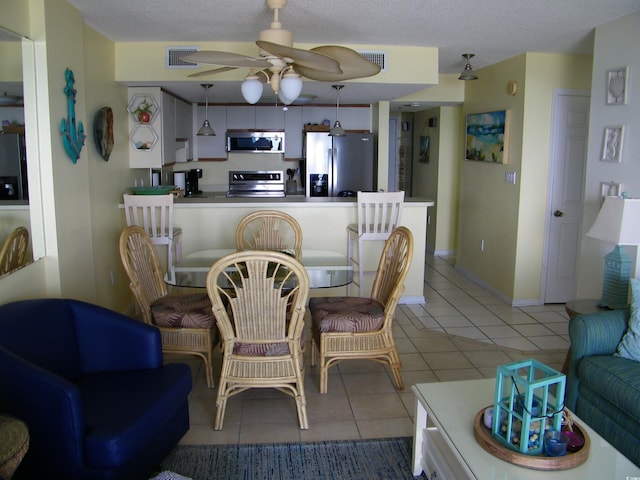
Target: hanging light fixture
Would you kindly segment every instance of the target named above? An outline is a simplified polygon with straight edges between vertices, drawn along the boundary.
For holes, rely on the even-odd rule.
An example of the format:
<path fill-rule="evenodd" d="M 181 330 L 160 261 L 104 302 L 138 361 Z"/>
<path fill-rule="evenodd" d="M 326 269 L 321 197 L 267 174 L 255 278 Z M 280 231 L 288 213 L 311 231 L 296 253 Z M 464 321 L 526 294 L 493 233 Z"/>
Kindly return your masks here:
<path fill-rule="evenodd" d="M 340 91 L 345 85 L 333 85 L 332 87 L 337 91 L 336 112 L 336 120 L 333 126 L 329 132 L 329 136 L 344 136 L 346 135 L 345 131 L 341 125 L 338 118 L 339 106 L 339 97 Z"/>
<path fill-rule="evenodd" d="M 466 64 L 463 71 L 457 79 L 467 81 L 471 80 L 475 80 L 479 78 L 473 70 L 470 64 L 470 59 L 476 55 L 474 54 L 466 53 L 461 56 L 466 59 Z"/>
<path fill-rule="evenodd" d="M 197 133 L 197 136 L 214 136 L 216 135 L 208 120 L 208 91 L 214 84 L 200 84 L 205 90 L 205 119 L 202 126 L 200 128 Z"/>

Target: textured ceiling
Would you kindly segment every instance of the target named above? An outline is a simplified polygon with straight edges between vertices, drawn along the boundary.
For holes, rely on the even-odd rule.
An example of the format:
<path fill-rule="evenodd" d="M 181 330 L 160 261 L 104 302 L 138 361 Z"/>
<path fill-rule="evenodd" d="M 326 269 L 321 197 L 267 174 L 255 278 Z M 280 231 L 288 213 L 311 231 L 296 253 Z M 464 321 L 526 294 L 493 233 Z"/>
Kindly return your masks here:
<path fill-rule="evenodd" d="M 293 33 L 294 43 L 399 45 L 439 47 L 439 73 L 459 73 L 465 64 L 460 54 L 469 52 L 477 54 L 472 63 L 474 70 L 526 52 L 571 53 L 592 54 L 593 31 L 595 27 L 640 10 L 640 0 L 360 0 L 290 0 L 279 16 L 284 27 Z M 257 40 L 258 33 L 269 26 L 273 15 L 263 0 L 67 0 L 81 11 L 85 22 L 107 37 L 115 41 L 205 42 L 212 41 L 251 42 Z M 375 90 L 363 84 L 353 84 L 341 91 L 341 102 L 349 103 L 370 100 Z M 193 101 L 202 101 L 202 89 L 191 81 L 191 85 L 173 84 L 173 90 Z M 407 93 L 390 87 L 378 89 L 388 100 Z M 323 85 L 327 97 L 333 98 L 331 85 Z M 239 94 L 239 87 L 234 85 L 233 94 Z"/>

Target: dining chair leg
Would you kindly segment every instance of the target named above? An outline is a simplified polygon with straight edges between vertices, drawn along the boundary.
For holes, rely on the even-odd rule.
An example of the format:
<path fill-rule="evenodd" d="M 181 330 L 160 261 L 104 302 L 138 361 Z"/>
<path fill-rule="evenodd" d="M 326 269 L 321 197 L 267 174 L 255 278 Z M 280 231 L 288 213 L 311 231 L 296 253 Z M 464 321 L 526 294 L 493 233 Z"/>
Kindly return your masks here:
<path fill-rule="evenodd" d="M 404 384 L 401 372 L 402 365 L 398 353 L 397 355 L 397 350 L 394 345 L 392 350 L 389 355 L 389 360 L 393 375 L 395 384 L 398 390 L 404 390 Z"/>
<path fill-rule="evenodd" d="M 224 417 L 226 409 L 226 405 L 228 397 L 224 392 L 226 388 L 226 382 L 221 382 L 219 386 L 219 390 L 216 402 L 216 414 L 214 424 L 214 430 L 222 430 L 223 428 Z"/>
<path fill-rule="evenodd" d="M 309 429 L 308 421 L 306 405 L 306 398 L 303 385 L 304 381 L 302 374 L 299 374 L 297 382 L 297 393 L 295 396 L 299 422 L 301 429 Z"/>

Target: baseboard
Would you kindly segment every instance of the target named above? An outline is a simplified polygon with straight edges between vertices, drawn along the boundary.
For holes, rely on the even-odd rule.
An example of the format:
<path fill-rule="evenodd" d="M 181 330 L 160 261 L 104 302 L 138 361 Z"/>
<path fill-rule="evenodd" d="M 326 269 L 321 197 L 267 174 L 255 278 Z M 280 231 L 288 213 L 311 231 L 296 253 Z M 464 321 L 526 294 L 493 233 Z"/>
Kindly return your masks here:
<path fill-rule="evenodd" d="M 456 264 L 455 270 L 494 295 L 503 301 L 509 304 L 513 307 L 518 307 L 542 305 L 545 303 L 540 299 L 522 299 L 514 300 L 513 298 L 509 297 L 482 279 L 460 267 Z"/>
<path fill-rule="evenodd" d="M 424 296 L 402 296 L 399 301 L 399 304 L 427 304 L 426 300 Z"/>

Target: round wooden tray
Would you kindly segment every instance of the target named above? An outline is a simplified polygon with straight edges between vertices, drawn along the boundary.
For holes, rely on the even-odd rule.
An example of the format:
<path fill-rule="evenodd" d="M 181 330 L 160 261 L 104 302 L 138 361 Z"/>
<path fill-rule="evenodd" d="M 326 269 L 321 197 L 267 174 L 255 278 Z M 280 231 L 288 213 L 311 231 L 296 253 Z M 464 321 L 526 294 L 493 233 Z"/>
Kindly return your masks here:
<path fill-rule="evenodd" d="M 573 468 L 585 462 L 588 457 L 590 446 L 590 439 L 587 433 L 577 422 L 573 421 L 573 428 L 575 432 L 580 434 L 584 437 L 585 442 L 582 448 L 576 452 L 567 452 L 566 456 L 554 457 L 550 457 L 542 455 L 529 455 L 520 453 L 510 449 L 502 444 L 493 437 L 491 430 L 484 425 L 483 418 L 483 411 L 489 406 L 480 410 L 476 415 L 474 419 L 474 435 L 480 446 L 493 455 L 507 462 L 527 468 L 539 470 L 563 470 Z"/>

